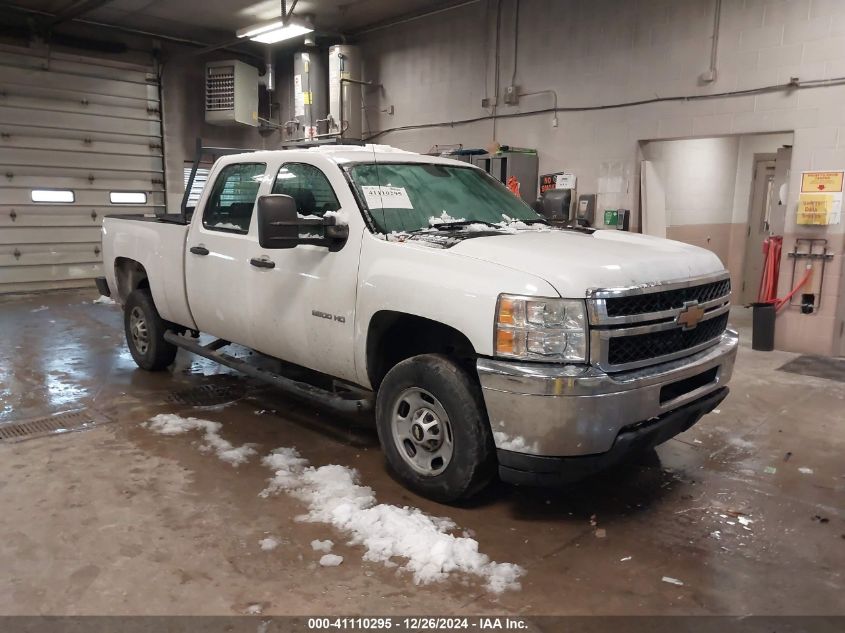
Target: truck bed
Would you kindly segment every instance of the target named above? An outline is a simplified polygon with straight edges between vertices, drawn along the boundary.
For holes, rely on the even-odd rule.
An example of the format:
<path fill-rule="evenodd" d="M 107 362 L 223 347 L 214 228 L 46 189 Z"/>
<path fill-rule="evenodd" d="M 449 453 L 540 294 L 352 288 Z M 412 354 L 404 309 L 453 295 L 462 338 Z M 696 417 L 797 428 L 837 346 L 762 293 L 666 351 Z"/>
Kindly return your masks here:
<path fill-rule="evenodd" d="M 153 216 L 108 216 L 104 219 L 102 236 L 104 272 L 113 297 L 122 304 L 126 299 L 125 284 L 120 284 L 120 271 L 133 261 L 144 268 L 157 309 L 164 319 L 191 328 L 196 327 L 189 309 L 185 284 L 184 265 L 185 247 L 188 227 L 181 215 Z"/>

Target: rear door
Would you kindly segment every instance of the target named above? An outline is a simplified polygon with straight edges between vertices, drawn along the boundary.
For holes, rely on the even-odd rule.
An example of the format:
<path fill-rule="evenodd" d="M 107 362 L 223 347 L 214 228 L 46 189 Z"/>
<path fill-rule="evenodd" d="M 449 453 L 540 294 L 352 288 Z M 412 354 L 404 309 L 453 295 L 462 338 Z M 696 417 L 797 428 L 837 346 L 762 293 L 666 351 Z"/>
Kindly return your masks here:
<path fill-rule="evenodd" d="M 253 221 L 255 202 L 266 172 L 266 164 L 261 162 L 239 162 L 223 165 L 213 177 L 213 183 L 203 195 L 190 228 L 185 253 L 185 271 L 189 306 L 199 330 L 235 343 L 250 345 L 247 276 L 250 268 L 249 259 L 256 241 L 254 229 L 250 231 Z"/>

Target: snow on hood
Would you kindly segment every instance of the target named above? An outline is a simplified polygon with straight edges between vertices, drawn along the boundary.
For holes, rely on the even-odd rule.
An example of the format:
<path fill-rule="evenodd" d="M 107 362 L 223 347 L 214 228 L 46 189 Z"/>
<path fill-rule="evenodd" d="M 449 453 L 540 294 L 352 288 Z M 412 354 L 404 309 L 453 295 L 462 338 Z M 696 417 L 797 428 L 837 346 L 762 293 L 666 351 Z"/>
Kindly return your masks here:
<path fill-rule="evenodd" d="M 450 253 L 485 261 L 532 274 L 547 281 L 564 297 L 573 298 L 583 297 L 588 289 L 620 287 L 671 281 L 700 276 L 723 271 L 724 266 L 716 255 L 708 250 L 676 241 L 612 230 L 599 230 L 591 234 L 566 230 L 548 231 L 521 231 L 515 234 L 464 240 L 449 249 Z"/>

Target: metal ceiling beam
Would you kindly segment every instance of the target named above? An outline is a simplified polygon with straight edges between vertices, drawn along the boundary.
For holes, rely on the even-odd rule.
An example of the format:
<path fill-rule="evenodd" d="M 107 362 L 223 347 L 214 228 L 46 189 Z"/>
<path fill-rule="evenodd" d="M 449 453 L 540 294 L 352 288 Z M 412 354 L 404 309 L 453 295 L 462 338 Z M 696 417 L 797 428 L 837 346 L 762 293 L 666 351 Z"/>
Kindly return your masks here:
<path fill-rule="evenodd" d="M 463 7 L 469 5 L 476 4 L 484 0 L 452 0 L 449 2 L 441 3 L 431 8 L 426 9 L 422 11 L 409 13 L 361 27 L 352 31 L 349 35 L 356 36 L 424 18 Z"/>
<path fill-rule="evenodd" d="M 91 20 L 79 17 L 69 20 L 76 23 L 142 37 L 151 38 L 183 45 L 202 48 L 210 50 L 225 50 L 233 53 L 250 57 L 263 61 L 264 57 L 251 50 L 229 48 L 233 42 L 227 42 L 221 45 L 213 44 L 188 38 L 171 35 Z M 53 18 L 55 14 L 40 10 L 7 3 L 0 3 L 0 9 L 15 11 L 22 13 Z M 240 45 L 247 45 L 248 43 L 240 41 Z"/>
<path fill-rule="evenodd" d="M 72 20 L 92 11 L 112 1 L 113 0 L 74 0 L 68 5 L 56 13 L 52 18 L 47 21 L 47 25 L 51 27 L 56 26 L 64 22 Z"/>

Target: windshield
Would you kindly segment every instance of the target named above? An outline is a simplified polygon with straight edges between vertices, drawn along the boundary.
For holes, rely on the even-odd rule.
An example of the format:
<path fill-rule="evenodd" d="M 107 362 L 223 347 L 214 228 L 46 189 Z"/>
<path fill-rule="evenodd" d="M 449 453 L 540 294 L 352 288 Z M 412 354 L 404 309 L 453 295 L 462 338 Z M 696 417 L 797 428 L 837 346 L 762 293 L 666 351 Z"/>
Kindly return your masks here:
<path fill-rule="evenodd" d="M 411 232 L 438 226 L 445 227 L 457 224 L 455 228 L 473 223 L 497 225 L 514 221 L 533 222 L 545 222 L 542 218 L 509 190 L 484 172 L 474 168 L 421 163 L 356 164 L 349 168 L 350 175 L 367 206 L 378 231 L 383 233 L 400 232 Z"/>

